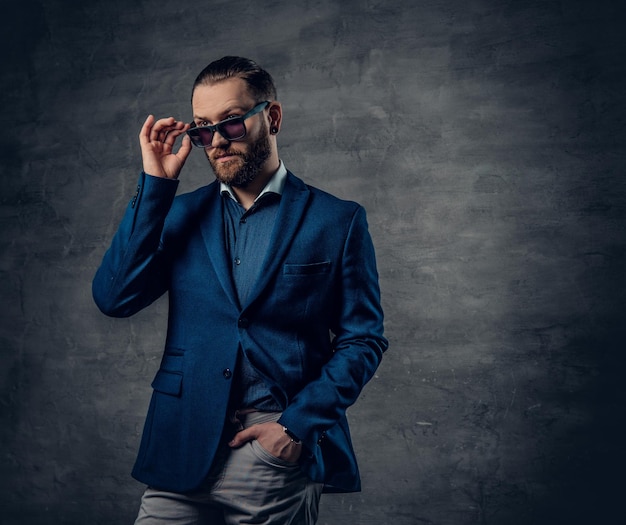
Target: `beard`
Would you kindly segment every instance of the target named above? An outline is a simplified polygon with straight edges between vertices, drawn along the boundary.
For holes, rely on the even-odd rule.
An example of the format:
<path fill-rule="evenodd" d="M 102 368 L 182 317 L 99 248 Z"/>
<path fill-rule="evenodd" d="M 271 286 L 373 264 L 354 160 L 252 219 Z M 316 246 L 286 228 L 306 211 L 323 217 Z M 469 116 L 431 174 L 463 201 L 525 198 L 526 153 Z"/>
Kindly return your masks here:
<path fill-rule="evenodd" d="M 250 144 L 247 152 L 218 148 L 212 150 L 213 156 L 211 156 L 210 152 L 205 150 L 207 157 L 215 175 L 219 181 L 232 186 L 241 188 L 245 187 L 253 181 L 260 172 L 271 153 L 271 149 L 267 125 L 264 123 L 258 138 Z M 217 158 L 228 155 L 236 156 L 239 158 L 225 163 L 218 163 Z"/>

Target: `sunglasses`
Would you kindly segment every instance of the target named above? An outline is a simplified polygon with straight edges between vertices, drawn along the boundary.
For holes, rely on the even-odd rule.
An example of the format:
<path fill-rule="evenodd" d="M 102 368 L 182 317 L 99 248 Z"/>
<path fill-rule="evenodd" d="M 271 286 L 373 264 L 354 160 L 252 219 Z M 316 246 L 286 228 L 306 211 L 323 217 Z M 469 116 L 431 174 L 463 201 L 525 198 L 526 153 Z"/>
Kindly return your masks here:
<path fill-rule="evenodd" d="M 258 104 L 242 116 L 236 116 L 230 117 L 213 125 L 197 126 L 192 122 L 192 126 L 186 133 L 190 138 L 194 146 L 205 148 L 211 147 L 214 135 L 216 131 L 225 139 L 229 141 L 236 141 L 244 138 L 247 132 L 244 121 L 265 109 L 271 102 L 265 101 Z"/>

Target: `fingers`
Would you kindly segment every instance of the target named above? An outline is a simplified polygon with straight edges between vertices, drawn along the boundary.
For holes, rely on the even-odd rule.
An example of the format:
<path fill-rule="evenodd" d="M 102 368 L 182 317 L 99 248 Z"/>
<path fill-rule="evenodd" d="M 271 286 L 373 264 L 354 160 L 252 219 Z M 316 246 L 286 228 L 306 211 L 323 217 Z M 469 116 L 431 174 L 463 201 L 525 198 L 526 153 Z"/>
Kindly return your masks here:
<path fill-rule="evenodd" d="M 190 140 L 185 136 L 177 153 L 173 151 L 175 142 L 179 136 L 183 134 L 189 129 L 190 125 L 171 117 L 157 120 L 150 114 L 146 119 L 139 133 L 139 137 L 142 154 L 144 172 L 158 177 L 177 178 L 184 164 L 192 149 Z"/>
<path fill-rule="evenodd" d="M 257 439 L 259 434 L 258 430 L 259 425 L 254 425 L 250 427 L 240 431 L 236 434 L 229 444 L 229 446 L 233 448 L 237 448 L 252 440 Z"/>
<path fill-rule="evenodd" d="M 257 440 L 260 445 L 269 453 L 274 456 L 290 462 L 297 462 L 302 452 L 302 446 L 294 443 L 284 431 L 282 426 L 276 423 L 264 423 L 253 425 L 243 430 L 239 431 L 229 443 L 230 448 L 237 448 L 252 440 Z"/>
<path fill-rule="evenodd" d="M 183 137 L 181 146 L 178 151 L 177 156 L 184 163 L 192 150 L 192 146 L 190 138 L 185 134 Z M 186 125 L 186 129 L 183 130 L 184 133 L 189 126 L 190 125 Z"/>
<path fill-rule="evenodd" d="M 275 457 L 283 459 L 290 462 L 297 462 L 302 452 L 302 446 L 294 443 L 291 439 L 284 431 L 282 425 L 272 422 L 254 425 L 238 432 L 229 444 L 230 447 L 237 448 L 252 440 L 256 440 L 262 448 Z"/>
<path fill-rule="evenodd" d="M 140 144 L 143 146 L 147 145 L 150 141 L 150 135 L 154 122 L 154 115 L 149 115 L 146 119 L 140 131 L 139 136 Z"/>
<path fill-rule="evenodd" d="M 172 147 L 177 137 L 183 133 L 187 126 L 183 121 L 177 121 L 172 117 L 165 119 L 161 119 L 155 123 L 150 132 L 150 140 L 162 143 Z"/>
<path fill-rule="evenodd" d="M 178 121 L 173 117 L 156 120 L 153 115 L 149 115 L 143 125 L 140 132 L 139 138 L 142 145 L 147 145 L 150 143 L 158 143 L 165 144 L 172 147 L 177 137 L 186 132 L 190 124 L 186 124 L 182 121 Z"/>

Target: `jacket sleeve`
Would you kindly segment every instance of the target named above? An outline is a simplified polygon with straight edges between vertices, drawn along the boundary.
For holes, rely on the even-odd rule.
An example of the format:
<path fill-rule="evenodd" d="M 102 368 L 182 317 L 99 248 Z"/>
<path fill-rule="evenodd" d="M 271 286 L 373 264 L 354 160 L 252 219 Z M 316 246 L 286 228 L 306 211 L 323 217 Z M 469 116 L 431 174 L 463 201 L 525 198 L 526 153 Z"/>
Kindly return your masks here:
<path fill-rule="evenodd" d="M 301 439 L 309 451 L 313 451 L 325 431 L 334 426 L 357 399 L 362 389 L 374 374 L 389 343 L 383 336 L 383 318 L 374 249 L 368 230 L 364 208 L 359 206 L 353 216 L 345 243 L 341 265 L 341 279 L 337 310 L 331 330 L 335 335 L 333 342 L 333 354 L 330 360 L 324 365 L 318 378 L 303 388 L 284 411 L 279 422 Z"/>
<path fill-rule="evenodd" d="M 119 227 L 95 275 L 92 285 L 92 291 L 95 303 L 104 314 L 114 317 L 128 317 L 150 304 L 167 290 L 167 273 L 165 269 L 166 261 L 161 248 L 161 238 L 165 220 L 174 199 L 179 181 L 150 176 L 142 173 L 139 180 L 136 194 L 129 204 Z"/>

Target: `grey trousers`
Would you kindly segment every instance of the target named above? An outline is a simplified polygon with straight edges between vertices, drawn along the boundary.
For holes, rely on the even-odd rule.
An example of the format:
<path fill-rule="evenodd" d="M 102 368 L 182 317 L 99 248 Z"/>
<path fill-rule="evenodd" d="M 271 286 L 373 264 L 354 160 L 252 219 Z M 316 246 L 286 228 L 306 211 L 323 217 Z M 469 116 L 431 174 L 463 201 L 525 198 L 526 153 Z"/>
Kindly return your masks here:
<path fill-rule="evenodd" d="M 273 456 L 254 440 L 237 449 L 229 449 L 226 444 L 222 449 L 206 481 L 205 486 L 196 492 L 183 494 L 162 491 L 148 487 L 144 493 L 135 525 L 237 525 L 241 524 L 286 525 L 314 525 L 317 520 L 322 484 L 312 482 L 300 469 L 297 463 L 290 463 Z M 281 414 L 273 413 L 253 412 L 237 418 L 243 428 L 256 424 L 277 420 Z"/>

